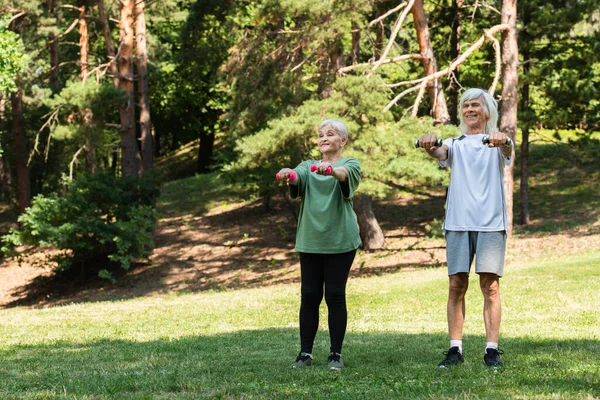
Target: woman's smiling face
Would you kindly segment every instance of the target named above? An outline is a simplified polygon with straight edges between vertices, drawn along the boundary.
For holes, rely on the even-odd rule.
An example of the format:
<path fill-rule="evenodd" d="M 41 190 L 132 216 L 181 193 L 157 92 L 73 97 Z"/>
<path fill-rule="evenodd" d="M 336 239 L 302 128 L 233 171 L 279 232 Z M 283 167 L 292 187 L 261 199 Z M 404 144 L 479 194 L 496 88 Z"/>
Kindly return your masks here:
<path fill-rule="evenodd" d="M 330 126 L 323 126 L 318 133 L 318 143 L 319 149 L 322 153 L 335 154 L 340 152 L 346 142 L 347 138 L 342 138 L 338 132 Z"/>

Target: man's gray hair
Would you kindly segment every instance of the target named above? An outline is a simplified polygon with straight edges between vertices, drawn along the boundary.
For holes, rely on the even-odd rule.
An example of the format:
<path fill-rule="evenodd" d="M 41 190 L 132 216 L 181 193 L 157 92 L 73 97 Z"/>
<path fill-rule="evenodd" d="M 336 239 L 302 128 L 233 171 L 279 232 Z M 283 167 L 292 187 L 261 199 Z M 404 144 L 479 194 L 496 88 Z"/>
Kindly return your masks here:
<path fill-rule="evenodd" d="M 459 105 L 459 117 L 460 121 L 459 128 L 462 134 L 466 134 L 468 128 L 463 119 L 462 111 L 464 102 L 476 99 L 482 97 L 483 101 L 484 111 L 487 118 L 486 129 L 486 134 L 490 134 L 498 130 L 497 124 L 498 122 L 498 115 L 497 102 L 488 92 L 483 89 L 477 88 L 470 88 L 461 97 Z"/>
<path fill-rule="evenodd" d="M 321 129 L 325 127 L 330 127 L 334 129 L 340 136 L 341 138 L 345 138 L 347 141 L 349 138 L 348 131 L 346 126 L 342 121 L 335 119 L 327 119 L 320 123 L 318 127 L 318 131 L 321 132 Z"/>

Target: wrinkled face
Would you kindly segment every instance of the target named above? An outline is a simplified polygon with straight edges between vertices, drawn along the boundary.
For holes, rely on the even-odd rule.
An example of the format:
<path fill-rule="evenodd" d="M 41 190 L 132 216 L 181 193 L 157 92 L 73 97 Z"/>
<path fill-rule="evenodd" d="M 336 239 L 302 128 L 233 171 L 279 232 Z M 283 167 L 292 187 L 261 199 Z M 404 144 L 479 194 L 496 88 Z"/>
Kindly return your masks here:
<path fill-rule="evenodd" d="M 328 126 L 324 126 L 318 133 L 318 142 L 319 150 L 323 153 L 335 154 L 341 151 L 347 140 L 346 138 L 342 138 L 332 127 Z"/>
<path fill-rule="evenodd" d="M 484 133 L 486 125 L 488 118 L 485 113 L 483 97 L 479 97 L 471 100 L 464 101 L 463 106 L 461 111 L 462 117 L 464 122 L 468 128 L 468 133 Z"/>

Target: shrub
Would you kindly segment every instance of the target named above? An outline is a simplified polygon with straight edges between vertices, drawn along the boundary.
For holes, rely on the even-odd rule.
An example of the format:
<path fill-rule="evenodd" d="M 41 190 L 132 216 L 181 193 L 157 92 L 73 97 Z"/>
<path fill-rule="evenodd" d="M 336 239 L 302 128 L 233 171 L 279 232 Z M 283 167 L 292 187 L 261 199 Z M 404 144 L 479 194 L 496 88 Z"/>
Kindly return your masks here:
<path fill-rule="evenodd" d="M 58 254 L 50 256 L 50 261 L 58 262 L 58 270 L 65 270 L 77 266 L 83 271 L 90 266 L 92 261 L 114 261 L 124 269 L 128 269 L 134 260 L 147 258 L 153 248 L 152 232 L 155 226 L 154 210 L 152 205 L 157 194 L 157 189 L 151 177 L 115 177 L 111 172 L 100 172 L 93 175 L 84 175 L 70 183 L 64 196 L 51 195 L 47 197 L 39 195 L 34 198 L 31 207 L 19 217 L 20 228 L 11 230 L 3 239 L 2 253 L 11 256 L 15 256 L 21 261 L 19 254 L 15 250 L 17 246 L 28 245 L 53 247 L 59 250 Z"/>

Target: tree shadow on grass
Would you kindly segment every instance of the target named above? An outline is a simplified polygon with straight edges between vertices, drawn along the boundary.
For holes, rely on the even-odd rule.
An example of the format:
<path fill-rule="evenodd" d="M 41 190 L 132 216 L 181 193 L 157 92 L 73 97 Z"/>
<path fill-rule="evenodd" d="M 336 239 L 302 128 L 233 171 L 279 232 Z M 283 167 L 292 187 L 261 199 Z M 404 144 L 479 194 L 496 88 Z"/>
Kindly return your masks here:
<path fill-rule="evenodd" d="M 73 303 L 122 299 L 173 292 L 193 292 L 209 290 L 227 290 L 299 282 L 299 262 L 297 253 L 293 250 L 296 226 L 289 204 L 280 198 L 276 198 L 267 212 L 259 199 L 244 206 L 216 214 L 199 217 L 187 216 L 175 217 L 161 223 L 155 234 L 156 247 L 153 254 L 151 263 L 138 263 L 128 271 L 112 268 L 115 282 L 96 278 L 97 271 L 107 267 L 99 263 L 96 269 L 90 263 L 85 279 L 80 279 L 77 273 L 70 275 L 44 277 L 28 283 L 16 289 L 13 293 L 14 300 L 4 307 L 27 306 L 51 306 Z M 439 266 L 440 262 L 431 252 L 444 250 L 422 245 L 418 240 L 406 245 L 408 250 L 423 253 L 425 261 L 418 261 L 402 254 L 402 249 L 382 250 L 375 254 L 367 254 L 362 258 L 358 257 L 351 272 L 352 276 L 369 276 Z M 417 219 L 414 209 L 396 211 L 392 205 L 385 205 L 384 212 L 405 214 Z M 382 257 L 397 253 L 395 257 L 384 264 L 380 263 Z M 395 220 L 395 224 L 404 224 L 404 221 Z"/>
<path fill-rule="evenodd" d="M 589 226 L 600 220 L 600 172 L 598 168 L 598 155 L 600 155 L 600 140 L 584 138 L 572 143 L 536 143 L 530 147 L 529 166 L 529 199 L 528 204 L 532 223 L 527 226 L 517 226 L 521 210 L 520 169 L 515 167 L 515 191 L 514 198 L 515 226 L 520 233 L 533 234 L 555 233 L 562 230 L 572 230 L 575 235 L 595 234 L 600 232 L 600 226 Z"/>
<path fill-rule="evenodd" d="M 495 372 L 482 364 L 482 347 L 486 339 L 481 336 L 464 336 L 466 363 L 446 371 L 436 367 L 447 344 L 446 334 L 406 334 L 385 332 L 347 333 L 344 351 L 345 368 L 339 373 L 326 370 L 328 339 L 326 332 L 319 332 L 314 348 L 315 366 L 307 370 L 294 370 L 290 367 L 297 351 L 297 329 L 270 328 L 261 330 L 243 330 L 230 333 L 143 342 L 124 340 L 100 340 L 88 343 L 59 342 L 36 345 L 5 345 L 0 352 L 3 362 L 0 368 L 0 397 L 5 398 L 62 398 L 84 396 L 106 398 L 317 398 L 442 398 L 587 397 L 599 396 L 600 360 L 595 355 L 600 352 L 600 342 L 593 340 L 539 340 L 527 338 L 503 339 L 506 352 L 503 358 L 506 367 Z"/>

